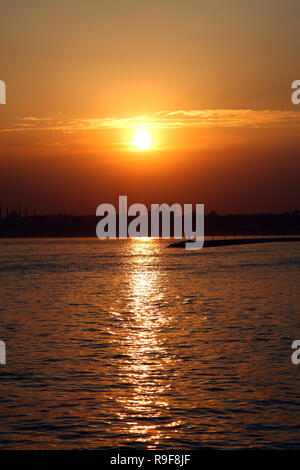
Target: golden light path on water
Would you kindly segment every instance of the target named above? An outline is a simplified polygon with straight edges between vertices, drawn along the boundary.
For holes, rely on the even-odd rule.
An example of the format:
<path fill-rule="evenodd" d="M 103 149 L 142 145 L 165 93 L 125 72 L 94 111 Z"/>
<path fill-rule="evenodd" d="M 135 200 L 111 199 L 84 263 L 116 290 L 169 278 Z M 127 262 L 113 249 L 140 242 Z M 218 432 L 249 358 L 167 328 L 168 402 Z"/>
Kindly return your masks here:
<path fill-rule="evenodd" d="M 167 419 L 169 407 L 168 392 L 171 386 L 170 377 L 167 372 L 177 360 L 165 349 L 163 330 L 168 327 L 172 319 L 167 317 L 163 308 L 164 302 L 167 302 L 164 284 L 164 276 L 158 265 L 154 268 L 149 266 L 147 254 L 153 256 L 153 250 L 154 240 L 150 238 L 134 238 L 129 248 L 134 260 L 134 269 L 130 272 L 129 283 L 129 296 L 128 309 L 132 315 L 130 328 L 127 336 L 123 338 L 122 345 L 127 356 L 126 367 L 127 377 L 124 377 L 125 382 L 133 385 L 132 394 L 125 399 L 120 397 L 119 401 L 123 404 L 125 412 L 122 418 L 127 420 L 129 434 L 128 441 L 134 433 L 136 441 L 153 443 L 153 448 L 160 443 L 162 436 L 167 440 L 166 429 L 161 430 L 161 420 Z M 175 427 L 181 424 L 180 419 L 176 422 L 168 423 L 167 427 Z M 150 443 L 147 448 L 152 448 Z"/>
<path fill-rule="evenodd" d="M 254 448 L 282 449 L 299 448 L 299 373 L 291 362 L 291 331 L 296 339 L 300 334 L 299 311 L 299 279 L 300 254 L 298 246 L 280 245 L 213 248 L 194 253 L 168 249 L 168 240 L 141 239 L 97 241 L 84 239 L 56 240 L 10 240 L 0 242 L 0 288 L 2 324 L 1 336 L 9 346 L 9 357 L 0 382 L 2 401 L 0 405 L 0 448 L 11 449 L 139 449 L 172 450 Z"/>

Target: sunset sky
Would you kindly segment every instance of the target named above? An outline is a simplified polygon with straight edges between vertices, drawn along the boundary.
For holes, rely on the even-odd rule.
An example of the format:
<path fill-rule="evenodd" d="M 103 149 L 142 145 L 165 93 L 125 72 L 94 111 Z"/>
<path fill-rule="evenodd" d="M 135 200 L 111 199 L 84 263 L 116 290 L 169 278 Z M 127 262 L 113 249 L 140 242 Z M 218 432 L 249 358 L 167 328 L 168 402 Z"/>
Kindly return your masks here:
<path fill-rule="evenodd" d="M 1 4 L 0 33 L 1 53 L 0 79 L 7 83 L 7 105 L 0 105 L 0 203 L 12 207 L 23 203 L 40 212 L 67 211 L 94 214 L 98 205 L 103 202 L 116 203 L 119 195 L 128 195 L 129 202 L 154 203 L 161 202 L 204 203 L 207 210 L 216 210 L 221 213 L 278 212 L 300 208 L 299 178 L 300 174 L 300 107 L 291 103 L 291 83 L 300 77 L 300 2 L 296 0 L 249 1 L 241 0 L 187 0 L 179 2 L 168 0 L 17 0 Z M 133 145 L 135 131 L 146 130 L 152 143 L 145 151 Z"/>

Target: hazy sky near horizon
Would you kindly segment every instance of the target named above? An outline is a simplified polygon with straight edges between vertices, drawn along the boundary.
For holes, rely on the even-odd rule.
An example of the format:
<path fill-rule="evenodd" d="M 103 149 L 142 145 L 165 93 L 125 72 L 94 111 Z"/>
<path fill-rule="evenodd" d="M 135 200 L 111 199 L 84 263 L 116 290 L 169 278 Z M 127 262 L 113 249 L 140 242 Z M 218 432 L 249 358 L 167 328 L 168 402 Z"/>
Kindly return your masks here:
<path fill-rule="evenodd" d="M 0 79 L 7 83 L 7 105 L 0 105 L 0 201 L 11 206 L 21 203 L 45 211 L 73 209 L 77 213 L 87 212 L 94 213 L 100 202 L 115 202 L 120 194 L 127 194 L 132 202 L 197 202 L 222 212 L 284 211 L 300 207 L 299 181 L 300 107 L 291 103 L 291 83 L 300 77 L 299 50 L 300 1 L 294 0 L 233 0 L 215 1 L 187 0 L 183 2 L 164 0 L 81 0 L 17 0 L 1 5 L 0 32 L 1 55 Z M 132 149 L 133 134 L 138 127 L 149 130 L 153 144 L 149 151 L 139 152 Z"/>

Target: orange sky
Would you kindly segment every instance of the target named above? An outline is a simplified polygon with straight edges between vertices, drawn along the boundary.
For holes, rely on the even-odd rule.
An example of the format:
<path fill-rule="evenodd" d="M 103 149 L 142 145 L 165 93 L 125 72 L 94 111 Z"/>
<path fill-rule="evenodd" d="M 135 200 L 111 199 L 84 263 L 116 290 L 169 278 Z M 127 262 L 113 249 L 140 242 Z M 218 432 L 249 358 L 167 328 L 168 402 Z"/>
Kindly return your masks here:
<path fill-rule="evenodd" d="M 225 212 L 284 211 L 300 207 L 299 177 L 300 107 L 291 104 L 291 83 L 300 77 L 299 53 L 300 47 L 299 26 L 300 4 L 294 0 L 215 1 L 187 0 L 181 3 L 167 0 L 59 1 L 18 0 L 1 7 L 0 29 L 1 53 L 0 80 L 5 80 L 7 88 L 7 105 L 0 105 L 0 200 L 3 205 L 16 206 L 20 202 L 43 212 L 72 210 L 76 213 L 94 213 L 100 202 L 115 202 L 120 194 L 127 194 L 131 202 L 191 202 L 205 203 L 207 209 Z M 138 152 L 131 146 L 135 129 L 144 128 L 149 131 L 153 145 L 149 151 Z"/>

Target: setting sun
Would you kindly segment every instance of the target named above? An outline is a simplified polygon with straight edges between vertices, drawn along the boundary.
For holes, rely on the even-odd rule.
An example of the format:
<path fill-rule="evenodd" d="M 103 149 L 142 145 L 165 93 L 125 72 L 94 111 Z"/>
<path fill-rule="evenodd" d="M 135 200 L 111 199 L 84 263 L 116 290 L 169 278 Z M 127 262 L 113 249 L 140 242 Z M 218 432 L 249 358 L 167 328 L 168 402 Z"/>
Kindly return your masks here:
<path fill-rule="evenodd" d="M 144 129 L 140 129 L 135 132 L 133 141 L 133 145 L 139 150 L 148 150 L 152 144 L 150 135 L 148 131 Z"/>

